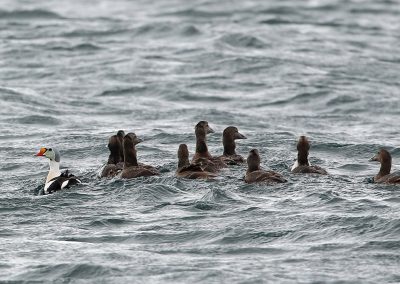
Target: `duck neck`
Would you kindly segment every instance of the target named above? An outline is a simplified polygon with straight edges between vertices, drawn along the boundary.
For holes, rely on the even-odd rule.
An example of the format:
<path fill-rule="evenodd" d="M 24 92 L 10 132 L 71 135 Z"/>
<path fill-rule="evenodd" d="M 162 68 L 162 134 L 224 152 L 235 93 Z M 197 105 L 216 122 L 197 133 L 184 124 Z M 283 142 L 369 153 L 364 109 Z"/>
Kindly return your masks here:
<path fill-rule="evenodd" d="M 299 166 L 309 166 L 308 157 L 308 152 L 298 152 L 298 157 L 297 161 Z"/>
<path fill-rule="evenodd" d="M 123 144 L 123 142 L 121 138 L 117 135 L 112 135 L 109 140 L 108 147 L 110 151 L 109 159 L 108 160 L 108 164 L 117 164 L 124 161 Z"/>
<path fill-rule="evenodd" d="M 236 145 L 234 140 L 230 138 L 223 137 L 224 155 L 235 155 L 236 153 L 235 151 Z"/>
<path fill-rule="evenodd" d="M 108 161 L 107 163 L 110 164 L 118 164 L 120 162 L 124 160 L 120 158 L 122 157 L 121 156 L 118 150 L 116 153 L 114 150 L 113 152 L 111 152 L 109 156 Z"/>
<path fill-rule="evenodd" d="M 46 181 L 46 183 L 50 181 L 52 179 L 61 175 L 60 168 L 60 163 L 53 160 L 49 160 L 49 164 L 50 168 Z"/>
<path fill-rule="evenodd" d="M 204 157 L 211 158 L 211 155 L 209 154 L 205 136 L 198 136 L 196 142 L 196 153 L 200 154 L 201 157 Z"/>
<path fill-rule="evenodd" d="M 188 157 L 180 157 L 178 163 L 178 168 L 182 168 L 183 167 L 188 166 L 190 165 Z"/>
<path fill-rule="evenodd" d="M 252 172 L 257 171 L 261 169 L 260 166 L 260 165 L 255 164 L 251 164 L 249 165 L 248 166 L 248 172 Z"/>
<path fill-rule="evenodd" d="M 387 161 L 382 161 L 379 173 L 378 172 L 378 177 L 382 177 L 387 175 L 390 174 L 391 168 L 391 161 L 389 160 L 385 160 Z"/>
<path fill-rule="evenodd" d="M 124 147 L 124 166 L 125 168 L 134 166 L 138 166 L 138 165 L 135 146 L 134 145 L 129 147 Z M 125 144 L 124 146 L 126 146 Z"/>
<path fill-rule="evenodd" d="M 250 156 L 247 161 L 248 165 L 248 171 L 249 173 L 254 171 L 261 170 L 260 164 L 260 160 L 259 156 L 258 156 L 252 155 L 254 156 Z"/>
<path fill-rule="evenodd" d="M 203 139 L 197 139 L 196 146 L 196 152 L 199 153 L 204 153 L 208 152 L 208 149 L 205 138 L 201 138 Z"/>

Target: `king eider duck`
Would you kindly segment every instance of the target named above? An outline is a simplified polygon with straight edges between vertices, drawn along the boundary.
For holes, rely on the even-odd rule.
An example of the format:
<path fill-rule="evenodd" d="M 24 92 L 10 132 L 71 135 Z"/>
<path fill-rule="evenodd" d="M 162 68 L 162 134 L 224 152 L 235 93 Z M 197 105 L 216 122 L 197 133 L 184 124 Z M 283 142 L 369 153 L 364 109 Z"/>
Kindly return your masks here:
<path fill-rule="evenodd" d="M 238 129 L 237 128 L 233 126 L 228 126 L 223 132 L 223 146 L 224 148 L 223 155 L 218 158 L 220 158 L 226 163 L 231 165 L 235 165 L 244 163 L 245 159 L 240 155 L 236 153 L 235 148 L 236 150 L 236 145 L 235 140 L 238 139 L 248 139 L 243 134 L 239 133 Z"/>
<path fill-rule="evenodd" d="M 279 173 L 273 171 L 269 171 L 265 170 L 260 167 L 260 157 L 259 153 L 257 149 L 252 149 L 249 153 L 247 160 L 248 168 L 245 177 L 245 182 L 248 183 L 284 183 L 288 181 Z"/>
<path fill-rule="evenodd" d="M 44 190 L 44 194 L 50 194 L 54 192 L 71 186 L 82 182 L 77 178 L 77 177 L 69 173 L 68 170 L 62 173 L 60 171 L 60 154 L 58 150 L 53 148 L 46 148 L 42 147 L 36 156 L 41 156 L 45 157 L 49 159 L 49 163 L 50 169 L 46 179 Z"/>
<path fill-rule="evenodd" d="M 207 179 L 216 177 L 216 175 L 210 172 L 205 171 L 200 164 L 194 164 L 189 162 L 189 152 L 186 144 L 180 144 L 178 150 L 178 168 L 176 172 L 176 176 L 181 178 L 194 179 Z"/>
<path fill-rule="evenodd" d="M 310 144 L 306 136 L 300 136 L 300 137 L 297 144 L 298 156 L 298 157 L 291 169 L 291 172 L 296 173 L 306 173 L 317 174 L 326 175 L 327 171 L 319 166 L 311 165 L 308 160 L 309 151 L 310 147 Z"/>
<path fill-rule="evenodd" d="M 196 143 L 196 151 L 192 159 L 192 164 L 201 164 L 203 169 L 209 172 L 218 172 L 222 168 L 228 167 L 227 165 L 222 159 L 218 157 L 214 157 L 209 153 L 207 144 L 206 139 L 207 134 L 214 133 L 214 131 L 209 125 L 207 121 L 199 121 L 195 127 Z"/>
<path fill-rule="evenodd" d="M 125 134 L 123 130 L 119 130 L 116 135 L 112 135 L 109 139 L 108 147 L 110 152 L 109 157 L 107 163 L 103 168 L 101 172 L 100 177 L 114 177 L 122 171 L 124 163 L 123 144 L 123 138 Z"/>
<path fill-rule="evenodd" d="M 379 172 L 374 178 L 374 182 L 377 183 L 396 184 L 400 184 L 400 172 L 395 172 L 391 174 L 390 174 L 392 163 L 392 159 L 391 155 L 387 150 L 383 149 L 381 149 L 375 156 L 370 159 L 370 161 L 376 161 L 381 163 L 380 171 Z"/>
<path fill-rule="evenodd" d="M 149 165 L 138 163 L 137 158 L 136 149 L 136 145 L 142 142 L 142 139 L 138 138 L 135 133 L 129 133 L 124 136 L 123 141 L 124 162 L 124 166 L 121 174 L 121 178 L 128 179 L 140 177 L 144 176 L 145 177 L 159 175 L 159 171 L 155 168 Z"/>

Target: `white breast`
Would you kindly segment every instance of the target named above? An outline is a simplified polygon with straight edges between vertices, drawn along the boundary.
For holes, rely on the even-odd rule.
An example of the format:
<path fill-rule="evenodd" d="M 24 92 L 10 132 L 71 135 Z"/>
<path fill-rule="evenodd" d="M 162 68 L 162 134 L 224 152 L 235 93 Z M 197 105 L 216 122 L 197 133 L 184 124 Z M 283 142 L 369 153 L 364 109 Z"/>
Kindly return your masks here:
<path fill-rule="evenodd" d="M 55 183 L 55 180 L 52 180 L 50 181 L 45 184 L 44 191 L 47 195 L 48 192 L 48 189 L 51 185 L 54 181 Z"/>

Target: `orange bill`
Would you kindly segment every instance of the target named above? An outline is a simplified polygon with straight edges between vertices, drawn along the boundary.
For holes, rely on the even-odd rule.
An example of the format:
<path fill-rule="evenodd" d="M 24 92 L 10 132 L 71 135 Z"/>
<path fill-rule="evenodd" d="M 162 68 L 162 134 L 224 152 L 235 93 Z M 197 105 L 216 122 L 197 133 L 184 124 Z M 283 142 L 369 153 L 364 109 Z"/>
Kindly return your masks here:
<path fill-rule="evenodd" d="M 44 156 L 44 153 L 48 150 L 46 148 L 42 147 L 41 149 L 40 147 L 40 151 L 35 155 L 38 156 Z"/>

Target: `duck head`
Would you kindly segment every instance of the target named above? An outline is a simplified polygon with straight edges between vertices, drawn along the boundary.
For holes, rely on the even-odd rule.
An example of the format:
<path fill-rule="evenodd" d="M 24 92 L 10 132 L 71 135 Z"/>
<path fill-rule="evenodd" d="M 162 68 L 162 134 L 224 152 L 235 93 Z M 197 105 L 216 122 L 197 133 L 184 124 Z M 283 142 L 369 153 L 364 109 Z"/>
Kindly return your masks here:
<path fill-rule="evenodd" d="M 201 121 L 197 123 L 195 127 L 195 133 L 197 137 L 205 137 L 207 134 L 214 133 L 214 131 L 209 125 L 207 121 Z"/>
<path fill-rule="evenodd" d="M 380 149 L 377 154 L 370 159 L 370 161 L 376 161 L 381 163 L 385 163 L 390 162 L 391 164 L 392 159 L 391 155 L 388 151 L 384 149 Z"/>
<path fill-rule="evenodd" d="M 237 139 L 248 139 L 243 134 L 239 133 L 238 129 L 237 128 L 233 126 L 228 126 L 223 132 L 223 141 L 224 151 L 224 155 L 232 155 L 236 154 L 235 150 L 236 146 L 235 141 Z"/>
<path fill-rule="evenodd" d="M 138 166 L 138 165 L 135 146 L 143 141 L 143 140 L 137 137 L 135 133 L 129 133 L 124 136 L 123 141 L 123 145 L 124 145 L 123 149 L 124 155 L 124 168 L 132 166 Z"/>
<path fill-rule="evenodd" d="M 260 170 L 260 157 L 259 153 L 257 149 L 253 149 L 249 151 L 249 154 L 247 160 L 248 167 L 248 171 L 251 172 L 258 170 Z"/>
<path fill-rule="evenodd" d="M 49 148 L 42 147 L 39 151 L 35 156 L 42 156 L 47 158 L 51 161 L 60 162 L 60 154 L 58 150 L 54 148 Z"/>
<path fill-rule="evenodd" d="M 189 153 L 188 148 L 186 144 L 180 144 L 178 150 L 177 155 L 178 153 L 178 167 L 181 167 L 189 165 Z"/>
<path fill-rule="evenodd" d="M 126 134 L 123 139 L 124 143 L 124 146 L 131 146 L 131 147 L 136 145 L 142 142 L 143 142 L 143 140 L 137 137 L 136 134 L 131 132 L 131 133 Z"/>
<path fill-rule="evenodd" d="M 377 179 L 383 176 L 390 174 L 392 162 L 392 158 L 391 155 L 388 151 L 384 149 L 380 149 L 378 153 L 373 157 L 369 160 L 371 161 L 375 161 L 380 162 L 381 165 L 380 170 L 378 174 L 375 178 Z"/>
<path fill-rule="evenodd" d="M 230 139 L 230 140 L 243 139 L 247 139 L 247 137 L 240 133 L 239 134 L 238 128 L 233 126 L 228 126 L 223 132 L 223 138 Z"/>

